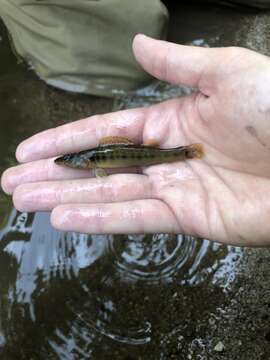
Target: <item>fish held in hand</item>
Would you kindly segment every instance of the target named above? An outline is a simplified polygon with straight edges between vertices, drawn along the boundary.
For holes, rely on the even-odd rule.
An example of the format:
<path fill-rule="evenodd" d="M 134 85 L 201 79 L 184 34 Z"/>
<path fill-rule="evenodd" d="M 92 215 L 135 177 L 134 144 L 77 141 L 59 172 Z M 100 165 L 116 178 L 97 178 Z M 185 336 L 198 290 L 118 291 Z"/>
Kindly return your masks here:
<path fill-rule="evenodd" d="M 138 145 L 133 143 L 128 139 L 120 137 L 106 137 L 101 140 L 98 147 L 76 153 L 64 155 L 55 159 L 55 163 L 57 164 L 79 169 L 92 169 L 97 170 L 111 168 L 121 168 L 130 167 L 147 166 L 164 163 L 168 163 L 186 160 L 196 158 L 201 158 L 203 155 L 203 149 L 201 144 L 194 144 L 167 149 L 159 148 L 157 143 L 152 141 L 148 144 Z M 97 176 L 101 176 L 98 171 L 96 171 Z M 103 176 L 106 174 L 102 171 Z"/>

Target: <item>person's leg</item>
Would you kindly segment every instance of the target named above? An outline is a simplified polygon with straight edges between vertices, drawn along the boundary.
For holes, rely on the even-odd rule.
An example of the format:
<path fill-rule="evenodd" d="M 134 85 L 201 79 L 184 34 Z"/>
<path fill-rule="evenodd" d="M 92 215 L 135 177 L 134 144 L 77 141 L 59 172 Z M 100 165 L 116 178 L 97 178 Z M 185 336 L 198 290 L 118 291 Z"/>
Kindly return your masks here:
<path fill-rule="evenodd" d="M 132 53 L 132 41 L 135 35 L 140 32 L 156 38 L 165 38 L 168 15 L 165 7 L 160 0 L 109 0 L 89 1 L 81 0 L 54 0 L 51 5 L 49 1 L 44 2 L 33 0 L 0 0 L 0 14 L 10 33 L 15 48 L 19 55 L 31 64 L 39 76 L 49 84 L 67 90 L 107 96 L 138 88 L 151 79 L 137 64 Z"/>

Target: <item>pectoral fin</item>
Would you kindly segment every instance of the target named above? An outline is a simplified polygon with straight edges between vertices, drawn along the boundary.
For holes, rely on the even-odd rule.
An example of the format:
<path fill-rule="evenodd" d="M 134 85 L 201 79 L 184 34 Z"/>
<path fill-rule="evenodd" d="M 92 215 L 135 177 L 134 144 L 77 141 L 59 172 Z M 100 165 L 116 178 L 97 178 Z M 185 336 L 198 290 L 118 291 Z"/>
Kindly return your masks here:
<path fill-rule="evenodd" d="M 107 175 L 106 171 L 102 168 L 95 168 L 94 171 L 96 177 L 98 178 L 102 177 L 106 177 Z"/>
<path fill-rule="evenodd" d="M 108 137 L 104 137 L 99 140 L 99 146 L 113 145 L 116 144 L 125 144 L 130 145 L 135 144 L 129 139 L 124 137 L 116 136 L 106 136 Z"/>

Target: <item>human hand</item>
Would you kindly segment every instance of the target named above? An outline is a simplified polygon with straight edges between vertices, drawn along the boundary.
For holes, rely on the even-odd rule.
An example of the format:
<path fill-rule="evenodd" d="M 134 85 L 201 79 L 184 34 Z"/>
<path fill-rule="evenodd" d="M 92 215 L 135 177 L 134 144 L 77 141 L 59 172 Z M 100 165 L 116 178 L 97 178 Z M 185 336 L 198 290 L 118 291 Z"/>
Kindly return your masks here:
<path fill-rule="evenodd" d="M 270 243 L 270 196 L 270 122 L 270 61 L 267 57 L 245 49 L 237 48 L 216 48 L 210 49 L 176 45 L 138 35 L 134 41 L 134 54 L 144 69 L 158 78 L 172 83 L 192 85 L 199 91 L 189 96 L 168 101 L 147 108 L 133 109 L 102 115 L 98 115 L 37 134 L 18 146 L 17 158 L 22 164 L 7 170 L 2 177 L 2 187 L 6 193 L 12 194 L 15 207 L 21 211 L 52 211 L 51 222 L 57 229 L 93 233 L 183 233 L 227 243 L 243 245 L 266 245 Z M 142 174 L 116 174 L 103 178 L 89 178 L 89 172 L 70 169 L 55 165 L 52 157 L 96 146 L 100 138 L 113 135 L 125 136 L 140 144 L 154 138 L 165 148 L 195 143 L 203 143 L 205 155 L 202 159 L 151 166 L 143 169 Z"/>

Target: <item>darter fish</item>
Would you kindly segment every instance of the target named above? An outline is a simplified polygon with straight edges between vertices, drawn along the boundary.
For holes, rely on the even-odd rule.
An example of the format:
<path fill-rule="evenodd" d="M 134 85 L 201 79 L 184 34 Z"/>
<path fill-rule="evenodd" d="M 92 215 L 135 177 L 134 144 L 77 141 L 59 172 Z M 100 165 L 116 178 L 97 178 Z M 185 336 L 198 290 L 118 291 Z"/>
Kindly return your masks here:
<path fill-rule="evenodd" d="M 168 163 L 195 158 L 201 158 L 203 155 L 203 149 L 201 144 L 194 144 L 167 149 L 159 148 L 157 144 L 153 142 L 148 144 L 138 145 L 135 144 L 127 138 L 111 136 L 109 137 L 102 138 L 98 147 L 76 153 L 68 154 L 62 156 L 55 159 L 55 164 L 63 165 L 74 168 L 83 169 L 94 169 L 96 176 L 106 176 L 105 168 L 122 168 L 129 167 L 146 166 L 163 163 Z"/>

